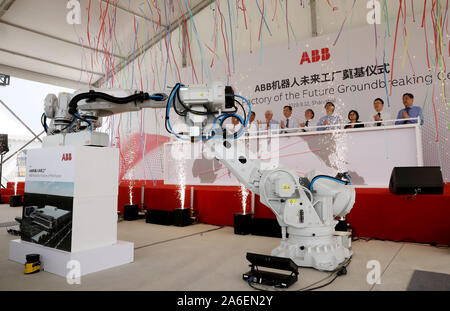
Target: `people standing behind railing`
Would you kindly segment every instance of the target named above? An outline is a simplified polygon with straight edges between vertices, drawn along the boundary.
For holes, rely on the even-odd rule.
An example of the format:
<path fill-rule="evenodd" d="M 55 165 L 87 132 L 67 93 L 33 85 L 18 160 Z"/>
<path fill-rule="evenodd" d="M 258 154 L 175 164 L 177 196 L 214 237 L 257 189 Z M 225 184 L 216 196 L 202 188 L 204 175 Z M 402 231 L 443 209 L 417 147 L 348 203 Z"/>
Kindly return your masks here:
<path fill-rule="evenodd" d="M 348 114 L 348 118 L 350 122 L 346 125 L 345 125 L 344 129 L 355 128 L 364 128 L 364 124 L 359 121 L 359 113 L 355 110 L 351 110 Z"/>
<path fill-rule="evenodd" d="M 279 129 L 279 122 L 273 119 L 273 113 L 271 110 L 267 110 L 265 113 L 265 121 L 263 122 L 259 121 L 261 120 L 256 121 L 258 122 L 259 130 L 262 131 L 268 131 L 275 130 Z"/>
<path fill-rule="evenodd" d="M 320 118 L 318 123 L 317 124 L 318 128 L 316 129 L 320 131 L 326 130 L 335 129 L 342 123 L 340 117 L 336 115 L 334 115 L 335 107 L 333 103 L 329 101 L 325 104 L 326 115 Z"/>
<path fill-rule="evenodd" d="M 415 118 L 420 117 L 420 124 L 423 125 L 424 121 L 422 112 L 422 108 L 417 106 L 413 106 L 414 98 L 413 94 L 409 93 L 405 93 L 404 95 L 403 93 L 403 105 L 406 107 L 398 112 L 397 119 L 402 119 Z M 396 125 L 407 124 L 417 123 L 417 120 L 401 120 L 395 122 Z"/>
<path fill-rule="evenodd" d="M 286 119 L 281 121 L 280 126 L 283 129 L 280 134 L 291 133 L 297 130 L 292 130 L 298 128 L 299 124 L 299 122 L 296 118 L 292 116 L 292 107 L 288 105 L 283 107 L 283 114 L 285 118 Z M 292 129 L 291 130 L 287 130 L 290 129 Z"/>
<path fill-rule="evenodd" d="M 310 129 L 307 127 L 314 126 L 314 125 L 312 122 L 312 118 L 313 120 L 315 115 L 313 110 L 311 109 L 307 109 L 305 112 L 305 122 L 300 123 L 299 126 L 303 129 L 300 131 L 304 132 L 316 130 L 314 129 Z"/>
<path fill-rule="evenodd" d="M 373 117 L 373 121 L 377 121 L 376 123 L 372 123 L 371 126 L 382 126 L 389 125 L 385 122 L 382 121 L 385 121 L 392 120 L 389 112 L 384 110 L 384 101 L 380 98 L 376 98 L 373 103 L 374 109 L 376 113 Z"/>

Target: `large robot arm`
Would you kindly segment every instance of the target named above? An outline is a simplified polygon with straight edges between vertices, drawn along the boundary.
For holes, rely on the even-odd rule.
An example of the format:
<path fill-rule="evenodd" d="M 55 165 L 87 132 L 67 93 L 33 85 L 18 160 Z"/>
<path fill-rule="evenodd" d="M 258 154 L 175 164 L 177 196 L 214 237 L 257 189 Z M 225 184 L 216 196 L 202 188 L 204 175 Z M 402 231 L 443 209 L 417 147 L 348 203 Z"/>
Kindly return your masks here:
<path fill-rule="evenodd" d="M 82 144 L 106 146 L 109 139 L 97 139 L 95 136 L 107 134 L 92 131 L 101 125 L 101 117 L 108 116 L 123 112 L 138 111 L 144 108 L 166 108 L 166 129 L 178 138 L 192 142 L 201 140 L 214 156 L 221 162 L 251 191 L 260 195 L 261 202 L 273 211 L 283 231 L 282 245 L 273 251 L 272 255 L 292 258 L 298 265 L 308 266 L 331 271 L 351 255 L 348 238 L 334 237 L 335 217 L 347 214 L 352 207 L 355 199 L 355 190 L 332 178 L 319 178 L 320 174 L 312 171 L 304 180 L 290 169 L 261 162 L 245 145 L 242 140 L 237 140 L 247 125 L 251 110 L 250 103 L 244 98 L 234 94 L 233 89 L 220 83 L 209 85 L 185 86 L 178 83 L 168 95 L 161 93 L 151 94 L 127 90 L 101 89 L 81 90 L 73 94 L 48 95 L 45 101 L 44 125 L 47 117 L 53 120 L 50 126 L 46 128 L 48 135 L 44 141 L 44 146 L 49 140 L 52 145 Z M 229 133 L 223 126 L 224 121 L 231 117 L 238 118 L 243 125 L 240 133 Z M 170 120 L 170 112 L 172 108 L 178 115 L 187 129 L 183 132 L 172 128 Z M 249 107 L 248 116 L 240 103 L 236 101 L 236 97 L 244 99 Z M 237 103 L 241 106 L 244 113 L 243 117 L 237 114 Z"/>
<path fill-rule="evenodd" d="M 105 117 L 120 113 L 138 111 L 144 108 L 163 108 L 166 106 L 168 96 L 164 93 L 159 93 L 151 94 L 144 92 L 139 92 L 131 90 L 115 89 L 91 89 L 87 90 L 81 90 L 76 92 L 69 103 L 69 113 L 73 114 L 81 111 L 84 113 L 90 112 L 100 117 Z"/>
<path fill-rule="evenodd" d="M 48 94 L 44 102 L 44 118 L 52 120 L 50 126 L 46 128 L 47 134 L 52 135 L 78 132 L 85 129 L 95 129 L 102 125 L 101 118 L 124 112 L 140 111 L 143 107 L 162 108 L 166 105 L 167 97 L 164 93 L 156 94 L 151 95 L 147 93 L 130 90 L 120 89 L 104 89 L 90 88 L 76 91 L 74 94 L 64 93 L 60 93 L 58 97 L 53 94 Z"/>
<path fill-rule="evenodd" d="M 151 94 L 132 90 L 118 89 L 100 89 L 92 88 L 79 90 L 73 94 L 60 93 L 58 97 L 52 93 L 45 97 L 43 123 L 48 135 L 72 133 L 87 130 L 92 130 L 101 126 L 101 118 L 120 113 L 138 111 L 144 108 L 165 108 L 168 113 L 172 107 L 177 113 L 181 110 L 184 123 L 190 127 L 189 135 L 198 137 L 211 135 L 206 131 L 216 115 L 235 107 L 234 94 L 233 89 L 219 82 L 215 82 L 210 85 L 196 85 L 188 86 L 177 84 L 169 95 L 165 92 Z M 46 118 L 52 120 L 50 127 L 46 126 Z"/>

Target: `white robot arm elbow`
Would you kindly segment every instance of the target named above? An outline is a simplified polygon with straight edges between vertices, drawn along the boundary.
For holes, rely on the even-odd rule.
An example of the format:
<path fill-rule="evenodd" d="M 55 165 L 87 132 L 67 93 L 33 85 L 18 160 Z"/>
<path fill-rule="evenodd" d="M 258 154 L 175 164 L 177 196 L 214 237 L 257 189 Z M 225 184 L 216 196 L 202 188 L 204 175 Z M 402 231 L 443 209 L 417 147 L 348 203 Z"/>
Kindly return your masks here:
<path fill-rule="evenodd" d="M 308 175 L 308 179 L 311 181 L 312 185 L 311 189 L 315 191 L 316 195 L 321 196 L 331 196 L 333 199 L 333 214 L 336 218 L 336 216 L 342 217 L 348 214 L 351 210 L 354 204 L 355 200 L 355 190 L 352 186 L 347 185 L 343 182 L 331 177 L 326 176 L 321 174 L 316 171 L 313 171 Z"/>

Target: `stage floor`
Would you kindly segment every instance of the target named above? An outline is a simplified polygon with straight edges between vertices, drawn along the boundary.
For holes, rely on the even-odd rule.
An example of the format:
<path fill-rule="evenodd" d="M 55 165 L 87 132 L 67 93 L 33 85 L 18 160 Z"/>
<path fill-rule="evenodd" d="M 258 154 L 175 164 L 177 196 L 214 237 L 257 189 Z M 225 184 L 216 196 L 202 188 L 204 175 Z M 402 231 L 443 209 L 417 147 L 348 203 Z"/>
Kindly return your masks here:
<path fill-rule="evenodd" d="M 259 236 L 234 236 L 232 227 L 222 227 L 200 224 L 182 228 L 147 224 L 142 220 L 132 222 L 121 221 L 118 225 L 118 239 L 135 243 L 135 262 L 130 264 L 85 276 L 81 279 L 81 285 L 68 285 L 65 279 L 46 272 L 30 275 L 23 275 L 23 265 L 8 261 L 9 241 L 18 238 L 8 234 L 5 228 L 0 228 L 0 270 L 2 274 L 0 281 L 0 290 L 174 290 L 218 290 L 222 291 L 235 290 L 252 290 L 242 279 L 242 273 L 249 270 L 245 256 L 246 252 L 269 254 L 271 250 L 279 244 L 279 239 Z M 348 268 L 348 274 L 338 278 L 330 285 L 320 290 L 406 290 L 414 270 L 420 270 L 450 274 L 450 248 L 440 248 L 426 245 L 373 240 L 368 241 L 360 240 L 353 243 L 354 256 Z M 300 268 L 299 281 L 288 290 L 300 289 L 326 277 L 329 274 L 311 269 Z M 381 285 L 369 285 L 366 280 L 368 271 L 366 265 L 369 260 L 379 260 L 381 267 Z M 0 205 L 0 223 L 9 222 L 21 214 L 21 208 L 13 208 L 8 205 Z"/>

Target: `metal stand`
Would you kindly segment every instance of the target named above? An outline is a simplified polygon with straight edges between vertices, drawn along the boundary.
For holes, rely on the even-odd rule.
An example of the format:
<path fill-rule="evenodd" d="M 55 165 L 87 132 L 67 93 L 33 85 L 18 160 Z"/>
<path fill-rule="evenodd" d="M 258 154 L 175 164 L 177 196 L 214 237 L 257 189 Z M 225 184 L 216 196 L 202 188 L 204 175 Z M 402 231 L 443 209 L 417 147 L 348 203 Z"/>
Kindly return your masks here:
<path fill-rule="evenodd" d="M 246 257 L 250 263 L 251 270 L 243 275 L 244 280 L 250 283 L 260 284 L 270 286 L 274 286 L 280 288 L 287 288 L 293 284 L 298 280 L 298 266 L 289 258 L 278 257 L 251 253 L 247 253 Z M 283 274 L 267 271 L 260 270 L 258 267 L 265 267 L 278 270 L 289 271 L 291 274 Z"/>

